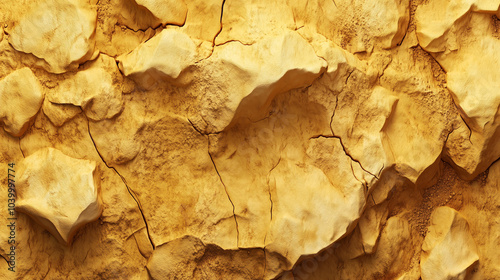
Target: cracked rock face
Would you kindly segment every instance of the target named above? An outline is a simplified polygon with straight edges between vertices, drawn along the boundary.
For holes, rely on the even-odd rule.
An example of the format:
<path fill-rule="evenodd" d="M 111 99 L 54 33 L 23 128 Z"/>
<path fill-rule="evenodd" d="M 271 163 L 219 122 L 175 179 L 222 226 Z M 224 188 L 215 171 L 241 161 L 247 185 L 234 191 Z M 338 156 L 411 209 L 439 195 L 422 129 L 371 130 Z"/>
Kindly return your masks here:
<path fill-rule="evenodd" d="M 208 0 L 41 0 L 5 0 L 0 7 L 0 138 L 0 160 L 4 165 L 0 196 L 8 197 L 8 179 L 16 181 L 16 263 L 0 262 L 0 279 L 275 279 L 279 280 L 342 279 L 500 279 L 499 223 L 500 195 L 500 118 L 500 1 L 476 0 L 352 0 Z M 0 228 L 0 256 L 10 260 L 9 227 Z M 0 210 L 0 218 L 7 221 L 9 213 Z"/>
<path fill-rule="evenodd" d="M 100 196 L 100 184 L 95 162 L 71 158 L 65 155 L 61 151 L 51 148 L 46 148 L 38 151 L 24 159 L 19 168 L 16 192 L 18 198 L 16 210 L 27 214 L 64 244 L 71 244 L 72 240 L 78 229 L 98 218 L 102 212 L 102 204 Z"/>

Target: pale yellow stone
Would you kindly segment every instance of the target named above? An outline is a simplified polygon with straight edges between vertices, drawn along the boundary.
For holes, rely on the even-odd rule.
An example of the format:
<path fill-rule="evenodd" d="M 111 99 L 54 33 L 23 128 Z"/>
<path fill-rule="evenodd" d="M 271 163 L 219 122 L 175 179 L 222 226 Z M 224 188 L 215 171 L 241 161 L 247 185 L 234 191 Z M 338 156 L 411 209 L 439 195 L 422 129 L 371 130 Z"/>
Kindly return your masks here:
<path fill-rule="evenodd" d="M 376 1 L 364 0 L 348 1 L 338 0 L 334 1 L 326 0 L 320 0 L 308 1 L 304 0 L 294 1 L 289 0 L 288 3 L 292 8 L 293 14 L 298 29 L 304 26 L 308 26 L 340 46 L 352 53 L 363 52 L 372 52 L 374 48 L 394 48 L 403 38 L 406 32 L 409 20 L 409 0 L 392 0 Z"/>
<path fill-rule="evenodd" d="M 53 73 L 61 73 L 77 68 L 79 64 L 96 57 L 98 51 L 95 47 L 94 37 L 96 25 L 96 12 L 85 0 L 49 0 L 45 1 L 39 1 L 34 5 L 30 5 L 24 6 L 27 10 L 24 17 L 9 31 L 9 42 L 16 50 L 27 53 L 31 53 L 42 60 L 36 63 L 46 70 Z"/>
<path fill-rule="evenodd" d="M 76 106 L 80 106 L 88 117 L 93 120 L 101 120 L 111 118 L 120 113 L 122 109 L 122 97 L 121 90 L 114 85 L 112 75 L 104 68 L 96 66 L 76 73 L 72 78 L 68 78 L 56 88 L 54 89 L 54 93 L 48 96 L 49 102 L 60 104 L 71 104 Z"/>
<path fill-rule="evenodd" d="M 70 104 L 62 104 L 52 103 L 51 101 L 45 100 L 42 106 L 43 113 L 46 115 L 55 126 L 61 126 L 69 120 L 76 116 L 83 111 L 78 107 Z"/>
<path fill-rule="evenodd" d="M 13 72 L 0 81 L 0 122 L 3 123 L 4 130 L 16 137 L 22 136 L 28 128 L 30 122 L 38 112 L 42 104 L 44 98 L 44 94 L 38 80 L 29 68 L 23 68 Z"/>
<path fill-rule="evenodd" d="M 187 7 L 184 0 L 171 0 L 167 1 L 149 0 L 129 0 L 131 1 L 135 1 L 137 4 L 146 8 L 157 18 L 159 19 L 162 24 L 170 23 L 178 25 L 184 24 L 186 17 L 187 11 Z"/>
<path fill-rule="evenodd" d="M 165 29 L 153 38 L 139 46 L 133 52 L 118 57 L 119 67 L 123 74 L 133 78 L 146 87 L 151 87 L 159 80 L 165 80 L 174 82 L 178 80 L 184 71 L 195 62 L 196 50 L 195 44 L 190 37 L 183 33 L 172 29 Z"/>
<path fill-rule="evenodd" d="M 358 219 L 364 204 L 364 196 L 365 188 L 352 172 L 351 166 L 352 162 L 348 156 L 342 154 L 343 150 L 338 139 L 319 138 L 311 141 L 307 152 L 312 162 L 308 164 L 300 164 L 283 158 L 270 175 L 270 185 L 271 199 L 273 203 L 272 216 L 269 233 L 266 239 L 266 248 L 271 251 L 280 253 L 293 263 L 303 254 L 313 254 L 340 238 L 346 233 L 353 222 Z M 335 215 L 317 215 L 313 213 L 338 213 Z M 331 181 L 335 179 L 340 181 Z"/>
<path fill-rule="evenodd" d="M 212 44 L 221 30 L 221 17 L 223 0 L 191 0 L 186 3 L 188 9 L 185 23 L 181 28 L 181 30 L 191 37 L 208 41 Z"/>
<path fill-rule="evenodd" d="M 33 180 L 60 182 L 58 192 L 75 191 L 77 198 L 66 195 L 59 208 L 63 214 L 44 210 L 45 220 L 19 213 L 16 235 L 19 279 L 292 279 L 393 279 L 408 280 L 449 278 L 500 279 L 497 222 L 500 199 L 498 188 L 500 145 L 498 82 L 500 23 L 499 0 L 428 1 L 386 0 L 171 1 L 136 0 L 5 0 L 0 7 L 0 88 L 19 93 L 19 98 L 1 96 L 0 112 L 16 112 L 3 118 L 0 133 L 0 162 L 14 162 L 20 194 L 45 192 L 45 184 L 35 184 Z M 98 188 L 102 188 L 102 215 L 77 231 L 56 229 L 66 214 L 76 216 L 78 204 L 93 204 L 81 192 Z M 8 227 L 0 228 L 0 253 L 8 260 Z M 56 192 L 47 196 L 33 194 L 35 204 L 63 197 Z M 68 156 L 40 157 L 39 153 L 54 149 Z M 70 182 L 84 175 L 91 182 L 84 188 Z M 8 263 L 0 262 L 0 278 L 9 279 Z M 453 212 L 453 219 L 439 217 L 440 205 Z M 25 179 L 27 162 L 34 174 Z M 0 211 L 0 218 L 6 220 L 8 213 Z M 16 83 L 5 83 L 17 74 Z M 26 208 L 24 197 L 17 202 Z M 65 245 L 75 235 L 72 246 Z"/>
<path fill-rule="evenodd" d="M 97 219 L 102 214 L 102 204 L 100 196 L 100 179 L 95 162 L 91 161 L 72 158 L 53 148 L 45 148 L 34 153 L 24 159 L 17 172 L 18 178 L 16 189 L 17 199 L 16 209 L 27 214 L 43 227 L 49 231 L 56 239 L 65 244 L 71 244 L 76 231 L 86 224 Z"/>
<path fill-rule="evenodd" d="M 239 42 L 230 42 L 214 49 L 214 53 L 206 62 L 204 73 L 212 81 L 200 89 L 201 115 L 208 124 L 211 132 L 220 131 L 231 125 L 231 122 L 241 118 L 249 118 L 254 121 L 262 118 L 265 110 L 276 95 L 297 88 L 303 87 L 309 84 L 325 70 L 326 62 L 315 54 L 314 49 L 299 35 L 291 30 L 275 37 L 268 37 L 253 45 L 247 46 Z M 301 49 L 300 53 L 294 50 Z"/>
<path fill-rule="evenodd" d="M 253 44 L 268 36 L 274 36 L 283 34 L 288 30 L 295 30 L 296 28 L 291 8 L 287 5 L 286 0 L 269 1 L 263 0 L 253 0 L 249 1 L 243 0 L 234 0 L 232 1 L 226 1 L 224 5 L 224 12 L 222 15 L 222 29 L 215 41 L 215 45 L 220 45 L 230 41 L 238 41 L 244 44 Z"/>
<path fill-rule="evenodd" d="M 469 231 L 469 226 L 466 219 L 452 208 L 446 207 L 440 207 L 435 209 L 432 214 L 428 231 L 422 247 L 421 266 L 422 280 L 427 280 L 434 279 L 438 280 L 443 279 L 465 279 L 467 273 L 467 269 L 474 263 L 479 260 L 479 254 L 474 240 Z"/>

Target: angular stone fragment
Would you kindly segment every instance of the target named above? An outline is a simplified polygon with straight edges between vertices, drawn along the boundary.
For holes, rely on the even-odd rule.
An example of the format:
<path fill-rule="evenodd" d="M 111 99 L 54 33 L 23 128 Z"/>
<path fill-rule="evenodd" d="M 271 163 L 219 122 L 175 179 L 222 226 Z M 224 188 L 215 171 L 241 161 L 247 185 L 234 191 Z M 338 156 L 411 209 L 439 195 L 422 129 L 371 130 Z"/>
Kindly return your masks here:
<path fill-rule="evenodd" d="M 206 61 L 204 79 L 210 79 L 200 90 L 201 115 L 212 131 L 221 131 L 230 125 L 232 121 L 241 118 L 250 118 L 253 122 L 264 116 L 267 108 L 276 95 L 293 89 L 307 86 L 325 70 L 326 62 L 315 54 L 314 49 L 298 33 L 291 31 L 286 31 L 281 35 L 273 37 L 267 37 L 255 44 L 249 46 L 236 42 L 230 42 L 215 49 L 213 55 Z"/>
<path fill-rule="evenodd" d="M 375 251 L 382 225 L 386 218 L 388 213 L 388 210 L 381 207 L 376 208 L 372 207 L 367 209 L 366 208 L 364 215 L 360 219 L 358 224 L 360 230 L 361 240 L 364 252 L 364 253 L 369 254 Z"/>
<path fill-rule="evenodd" d="M 195 237 L 187 235 L 170 241 L 157 247 L 148 261 L 146 266 L 150 276 L 152 280 L 177 279 L 245 279 L 258 280 L 262 278 L 265 267 L 265 256 L 263 250 L 259 248 L 232 250 L 225 250 L 212 244 L 205 244 Z"/>
<path fill-rule="evenodd" d="M 452 133 L 446 147 L 446 157 L 457 169 L 461 177 L 468 179 L 472 179 L 482 172 L 494 161 L 500 157 L 500 146 L 497 140 L 500 132 L 498 108 L 500 104 L 500 95 L 498 89 L 500 73 L 498 66 L 500 62 L 498 55 L 500 48 L 500 43 L 496 34 L 497 27 L 493 28 L 498 20 L 490 14 L 499 12 L 500 1 L 477 1 L 473 0 L 456 2 L 444 0 L 430 2 L 417 8 L 417 36 L 423 48 L 431 52 L 446 73 L 447 86 L 460 113 L 463 123 L 460 128 Z"/>
<path fill-rule="evenodd" d="M 443 0 L 431 1 L 419 7 L 416 14 L 417 30 L 417 35 L 420 45 L 426 50 L 430 52 L 441 52 L 447 50 L 456 50 L 460 47 L 457 44 L 457 36 L 460 36 L 460 24 L 468 20 L 468 15 L 470 12 L 491 13 L 500 13 L 500 2 L 496 0 L 489 0 L 485 1 L 479 0 L 465 0 L 461 1 Z"/>
<path fill-rule="evenodd" d="M 80 71 L 71 78 L 65 80 L 56 88 L 48 98 L 51 102 L 61 104 L 71 104 L 77 106 L 81 106 L 87 116 L 91 119 L 96 121 L 111 118 L 121 112 L 122 108 L 122 95 L 121 91 L 113 82 L 113 77 L 107 69 L 93 65 L 93 66 L 86 70 Z M 117 66 L 113 62 L 114 69 Z M 108 57 L 109 59 L 114 60 Z"/>
<path fill-rule="evenodd" d="M 38 113 L 43 101 L 44 95 L 38 80 L 29 68 L 24 68 L 15 71 L 0 81 L 0 124 L 3 124 L 5 131 L 16 137 L 22 136 L 28 128 L 29 122 Z"/>
<path fill-rule="evenodd" d="M 185 236 L 185 237 L 174 240 L 162 245 L 158 246 L 151 257 L 148 261 L 147 268 L 152 278 L 156 280 L 165 279 L 173 279 L 180 277 L 187 279 L 192 277 L 197 265 L 196 261 L 202 258 L 205 252 L 205 246 L 199 239 L 189 236 Z"/>
<path fill-rule="evenodd" d="M 53 73 L 62 73 L 72 69 L 76 69 L 78 65 L 96 56 L 98 51 L 95 47 L 94 37 L 96 25 L 96 11 L 90 8 L 88 2 L 81 0 L 48 0 L 46 1 L 38 1 L 31 7 L 27 7 L 28 11 L 25 17 L 20 20 L 9 32 L 9 42 L 16 50 L 27 53 L 31 53 L 42 60 L 37 63 L 46 70 Z"/>
<path fill-rule="evenodd" d="M 379 86 L 372 87 L 373 77 L 355 69 L 348 78 L 346 88 L 338 97 L 337 107 L 331 123 L 332 132 L 341 138 L 346 150 L 354 159 L 359 160 L 364 169 L 376 176 L 379 176 L 384 166 L 388 164 L 390 154 L 386 153 L 383 143 L 383 134 L 379 133 L 385 127 L 397 105 L 398 98 L 392 94 L 389 90 Z"/>
<path fill-rule="evenodd" d="M 115 20 L 121 25 L 124 25 L 137 32 L 138 30 L 144 31 L 150 28 L 156 28 L 162 25 L 170 24 L 180 26 L 184 24 L 186 20 L 187 6 L 183 0 L 178 1 L 166 0 L 168 1 L 146 0 L 111 0 L 111 7 L 118 16 Z"/>
<path fill-rule="evenodd" d="M 61 126 L 69 120 L 76 116 L 83 111 L 78 107 L 70 104 L 59 104 L 50 102 L 46 99 L 42 107 L 43 112 L 55 126 Z"/>
<path fill-rule="evenodd" d="M 101 215 L 103 209 L 100 194 L 100 178 L 97 172 L 96 163 L 88 160 L 72 158 L 53 148 L 44 148 L 25 158 L 19 166 L 16 189 L 17 194 L 16 209 L 27 214 L 48 231 L 59 241 L 64 244 L 70 245 L 77 230 L 86 224 L 95 220 Z"/>
<path fill-rule="evenodd" d="M 420 261 L 422 280 L 463 279 L 467 276 L 467 269 L 474 263 L 479 260 L 478 251 L 475 243 L 469 231 L 469 226 L 465 218 L 452 208 L 444 206 L 435 209 L 431 216 L 430 225 L 422 247 L 421 263 Z"/>
<path fill-rule="evenodd" d="M 90 122 L 89 126 L 92 137 L 95 142 L 101 156 L 105 159 L 108 166 L 115 166 L 119 164 L 123 164 L 135 158 L 141 149 L 141 145 L 139 141 L 137 141 L 138 132 L 144 128 L 144 119 L 135 107 L 130 109 L 126 107 L 122 113 L 116 118 L 108 120 L 103 120 L 99 122 Z"/>
<path fill-rule="evenodd" d="M 166 29 L 148 41 L 140 45 L 133 52 L 118 57 L 119 67 L 125 76 L 130 76 L 141 83 L 144 87 L 149 87 L 155 84 L 157 80 L 167 80 L 174 82 L 178 80 L 183 71 L 195 62 L 196 46 L 189 36 L 176 30 Z"/>
<path fill-rule="evenodd" d="M 269 185 L 272 202 L 272 219 L 266 241 L 266 247 L 269 251 L 278 253 L 285 257 L 292 263 L 296 262 L 300 255 L 314 254 L 331 244 L 344 235 L 359 217 L 365 202 L 365 188 L 353 172 L 352 165 L 356 164 L 344 153 L 339 139 L 319 138 L 310 141 L 307 153 L 308 163 L 296 162 L 283 158 L 270 174 Z M 317 213 L 336 213 L 336 215 L 321 215 Z"/>

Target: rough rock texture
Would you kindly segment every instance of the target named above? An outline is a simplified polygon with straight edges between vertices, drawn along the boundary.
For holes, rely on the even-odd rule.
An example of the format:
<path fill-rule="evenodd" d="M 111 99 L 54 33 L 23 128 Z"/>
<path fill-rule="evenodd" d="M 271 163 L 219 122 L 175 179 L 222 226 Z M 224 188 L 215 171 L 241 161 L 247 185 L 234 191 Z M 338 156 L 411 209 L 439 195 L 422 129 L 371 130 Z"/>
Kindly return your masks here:
<path fill-rule="evenodd" d="M 474 241 L 469 231 L 469 227 L 465 218 L 461 216 L 458 212 L 451 208 L 445 206 L 436 208 L 433 212 L 430 218 L 430 225 L 422 247 L 423 252 L 421 256 L 421 262 L 422 280 L 431 279 L 465 279 L 467 273 L 467 269 L 479 260 L 477 249 Z"/>
<path fill-rule="evenodd" d="M 16 137 L 23 135 L 28 128 L 29 122 L 32 120 L 39 110 L 42 104 L 44 97 L 44 95 L 38 80 L 31 70 L 28 68 L 22 68 L 10 74 L 0 81 L 0 120 L 3 125 L 5 131 Z"/>
<path fill-rule="evenodd" d="M 46 148 L 37 151 L 23 160 L 18 170 L 18 176 L 16 192 L 17 196 L 17 202 L 16 209 L 27 214 L 56 237 L 59 241 L 70 245 L 77 230 L 86 224 L 97 219 L 102 214 L 102 204 L 100 196 L 100 182 L 95 162 L 71 158 L 65 155 L 61 151 L 51 148 Z"/>
<path fill-rule="evenodd" d="M 80 64 L 95 56 L 98 52 L 95 48 L 94 36 L 96 25 L 96 12 L 90 7 L 88 2 L 83 0 L 49 0 L 37 2 L 35 5 L 26 5 L 24 8 L 28 10 L 21 13 L 26 16 L 20 18 L 11 29 L 6 30 L 9 35 L 9 43 L 17 50 L 23 52 L 32 54 L 42 60 L 36 64 L 53 73 L 61 73 L 75 68 Z"/>
<path fill-rule="evenodd" d="M 8 198 L 8 179 L 16 180 L 16 265 L 11 264 L 10 228 L 0 226 L 0 254 L 7 262 L 0 262 L 0 279 L 402 279 L 500 279 L 499 223 L 500 147 L 500 55 L 500 2 L 491 0 L 382 0 L 278 0 L 207 0 L 154 1 L 146 0 L 8 0 L 0 6 L 0 154 L 1 197 Z M 0 211 L 0 219 L 8 221 L 9 211 Z"/>
<path fill-rule="evenodd" d="M 165 79 L 173 81 L 177 80 L 183 71 L 195 62 L 196 49 L 196 45 L 189 36 L 176 30 L 165 29 L 153 38 L 137 47 L 135 50 L 130 53 L 117 58 L 121 72 L 127 76 L 132 76 L 146 87 L 151 87 L 158 80 Z"/>

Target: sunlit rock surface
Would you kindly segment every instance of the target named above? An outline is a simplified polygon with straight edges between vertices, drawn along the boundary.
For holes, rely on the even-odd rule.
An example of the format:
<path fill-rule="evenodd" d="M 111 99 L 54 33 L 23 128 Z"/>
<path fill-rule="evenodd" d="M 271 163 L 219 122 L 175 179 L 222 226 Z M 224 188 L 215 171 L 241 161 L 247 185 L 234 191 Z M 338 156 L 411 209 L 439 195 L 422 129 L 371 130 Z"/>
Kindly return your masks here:
<path fill-rule="evenodd" d="M 4 167 L 0 196 L 8 197 L 8 172 L 17 174 L 16 272 L 8 271 L 8 262 L 0 263 L 0 279 L 400 279 L 500 279 L 499 225 L 495 222 L 500 210 L 500 140 L 500 19 L 500 1 L 402 0 L 293 0 L 263 1 L 184 0 L 174 1 L 135 0 L 6 0 L 0 7 L 0 159 Z M 8 226 L 0 229 L 0 254 L 7 259 L 10 251 Z M 0 211 L 0 217 L 7 222 L 8 211 Z"/>

